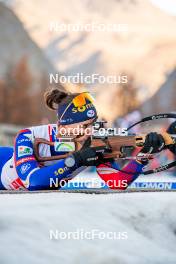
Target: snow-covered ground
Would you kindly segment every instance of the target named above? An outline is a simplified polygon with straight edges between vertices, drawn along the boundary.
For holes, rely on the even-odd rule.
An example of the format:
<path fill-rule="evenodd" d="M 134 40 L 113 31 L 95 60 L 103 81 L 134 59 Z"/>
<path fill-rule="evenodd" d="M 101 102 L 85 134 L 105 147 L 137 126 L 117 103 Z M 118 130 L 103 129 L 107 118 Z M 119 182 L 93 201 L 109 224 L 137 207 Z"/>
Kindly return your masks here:
<path fill-rule="evenodd" d="M 85 264 L 90 263 L 103 264 L 110 263 L 126 264 L 132 263 L 137 264 L 150 263 L 167 264 L 176 263 L 176 253 L 175 249 L 176 239 L 176 193 L 168 192 L 163 193 L 127 193 L 99 195 L 72 193 L 48 193 L 4 194 L 1 195 L 0 210 L 0 264 L 35 263 L 43 264 L 56 263 L 66 263 Z M 115 232 L 117 239 L 107 239 L 109 232 Z M 105 239 L 98 239 L 99 234 L 107 237 Z M 60 232 L 66 232 L 65 235 L 71 238 L 63 240 L 65 234 Z M 73 239 L 73 237 L 78 238 L 78 235 L 85 239 Z M 74 236 L 67 232 L 77 232 Z M 87 231 L 90 236 L 86 238 Z"/>

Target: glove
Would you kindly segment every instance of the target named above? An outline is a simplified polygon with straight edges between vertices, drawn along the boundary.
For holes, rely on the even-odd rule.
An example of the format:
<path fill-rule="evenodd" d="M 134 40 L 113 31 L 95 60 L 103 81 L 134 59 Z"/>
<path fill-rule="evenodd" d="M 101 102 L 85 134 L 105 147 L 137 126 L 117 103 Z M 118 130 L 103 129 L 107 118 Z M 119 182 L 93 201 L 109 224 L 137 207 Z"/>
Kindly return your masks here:
<path fill-rule="evenodd" d="M 162 135 L 155 132 L 150 132 L 152 133 L 149 133 L 146 137 L 143 149 L 140 151 L 144 153 L 149 153 L 151 154 L 156 153 L 162 151 L 165 147 L 165 143 L 164 139 Z"/>
<path fill-rule="evenodd" d="M 80 150 L 81 151 L 76 152 L 73 154 L 75 161 L 78 167 L 79 166 L 97 166 L 101 164 L 103 159 L 103 154 L 98 152 L 98 148 L 94 147 L 88 147 L 88 148 Z"/>
<path fill-rule="evenodd" d="M 176 134 L 176 121 L 172 123 L 167 130 L 168 133 L 171 134 Z M 169 145 L 167 146 L 169 150 L 175 154 L 176 154 L 176 145 L 175 144 L 173 145 Z"/>
<path fill-rule="evenodd" d="M 176 121 L 174 122 L 168 127 L 167 132 L 170 134 L 176 134 Z"/>
<path fill-rule="evenodd" d="M 75 162 L 78 167 L 81 166 L 96 166 L 100 165 L 103 161 L 103 150 L 105 149 L 98 147 L 90 147 L 91 141 L 91 140 L 89 137 L 85 142 L 82 148 L 78 151 L 72 154 L 75 160 Z"/>

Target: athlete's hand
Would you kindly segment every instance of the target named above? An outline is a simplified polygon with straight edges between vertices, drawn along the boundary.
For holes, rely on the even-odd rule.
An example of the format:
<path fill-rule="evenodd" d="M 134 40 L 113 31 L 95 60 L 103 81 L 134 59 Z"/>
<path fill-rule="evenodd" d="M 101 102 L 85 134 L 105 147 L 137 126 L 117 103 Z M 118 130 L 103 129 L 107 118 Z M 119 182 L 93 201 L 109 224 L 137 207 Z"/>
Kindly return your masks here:
<path fill-rule="evenodd" d="M 73 155 L 75 159 L 77 166 L 97 166 L 102 163 L 103 157 L 103 155 L 101 153 L 97 152 L 97 148 L 95 146 L 94 148 L 88 147 L 88 148 L 80 150 L 80 151 L 74 153 Z"/>
<path fill-rule="evenodd" d="M 150 132 L 152 133 L 149 133 L 146 137 L 143 149 L 140 151 L 144 153 L 149 153 L 151 154 L 159 152 L 163 150 L 165 146 L 165 142 L 163 137 L 162 135 L 155 132 Z"/>
<path fill-rule="evenodd" d="M 100 165 L 103 161 L 103 157 L 102 150 L 98 147 L 90 147 L 91 141 L 89 137 L 85 142 L 83 146 L 80 150 L 76 152 L 71 155 L 72 157 L 75 161 L 75 165 L 80 166 L 96 166 Z"/>
<path fill-rule="evenodd" d="M 176 121 L 174 122 L 168 127 L 167 132 L 170 134 L 176 134 Z M 173 152 L 175 155 L 176 153 L 176 145 L 175 144 L 173 145 L 169 145 L 167 146 L 169 150 Z"/>
<path fill-rule="evenodd" d="M 168 127 L 167 132 L 170 134 L 176 134 L 176 121 L 174 122 Z"/>

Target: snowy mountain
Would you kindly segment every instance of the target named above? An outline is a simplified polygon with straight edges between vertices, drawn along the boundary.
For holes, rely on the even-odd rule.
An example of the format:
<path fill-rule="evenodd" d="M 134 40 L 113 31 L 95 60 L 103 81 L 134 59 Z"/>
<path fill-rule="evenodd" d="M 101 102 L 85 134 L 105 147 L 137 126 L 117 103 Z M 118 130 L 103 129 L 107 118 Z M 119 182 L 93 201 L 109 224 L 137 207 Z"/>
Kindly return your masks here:
<path fill-rule="evenodd" d="M 0 49 L 0 79 L 3 80 L 8 71 L 14 67 L 25 57 L 27 61 L 31 73 L 34 79 L 34 83 L 36 84 L 36 80 L 40 83 L 42 78 L 47 76 L 48 72 L 53 71 L 54 69 L 50 62 L 46 58 L 43 52 L 31 38 L 28 33 L 24 28 L 22 23 L 19 19 L 14 13 L 14 12 L 2 3 L 0 3 L 0 30 L 1 34 Z"/>
<path fill-rule="evenodd" d="M 97 73 L 104 76 L 111 75 L 118 75 L 124 72 L 133 76 L 136 84 L 139 88 L 139 100 L 142 102 L 153 95 L 167 79 L 167 73 L 172 71 L 176 64 L 176 34 L 174 34 L 176 26 L 176 22 L 175 17 L 171 16 L 155 6 L 149 0 L 132 0 L 118 1 L 114 0 L 106 1 L 98 0 L 94 1 L 88 0 L 57 0 L 45 1 L 44 5 L 42 0 L 34 1 L 36 0 L 25 1 L 17 0 L 11 2 L 12 8 L 24 24 L 26 29 L 32 38 L 43 50 L 54 65 L 58 71 L 66 75 L 73 75 L 78 72 L 88 75 L 93 73 Z M 91 22 L 109 24 L 107 23 L 125 24 L 127 31 L 120 32 L 78 31 L 49 30 L 51 23 L 68 25 L 78 23 L 84 25 Z M 96 92 L 100 110 L 106 118 L 112 115 L 112 100 L 115 96 L 117 100 L 113 103 L 118 105 L 118 99 L 115 94 L 118 86 L 117 84 L 100 84 L 96 83 L 88 86 L 92 91 Z M 106 102 L 107 107 L 105 112 L 103 107 Z"/>
<path fill-rule="evenodd" d="M 166 82 L 164 83 L 163 84 L 161 87 L 151 98 L 144 102 L 140 108 L 145 114 L 150 115 L 154 113 L 159 113 L 161 110 L 162 108 L 162 112 L 175 112 L 176 110 L 176 70 L 174 70 L 169 74 L 168 74 Z"/>

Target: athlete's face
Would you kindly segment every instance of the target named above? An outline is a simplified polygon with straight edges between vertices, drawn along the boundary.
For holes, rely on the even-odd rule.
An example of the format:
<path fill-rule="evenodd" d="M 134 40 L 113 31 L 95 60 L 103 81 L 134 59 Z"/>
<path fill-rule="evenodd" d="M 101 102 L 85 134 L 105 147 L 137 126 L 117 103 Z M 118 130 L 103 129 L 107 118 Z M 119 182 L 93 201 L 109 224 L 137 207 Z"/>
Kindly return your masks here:
<path fill-rule="evenodd" d="M 58 125 L 58 137 L 65 136 L 67 136 L 76 139 L 77 142 L 84 142 L 88 137 L 92 135 L 92 128 L 95 121 L 95 119 L 91 119 L 89 120 L 69 125 Z"/>

